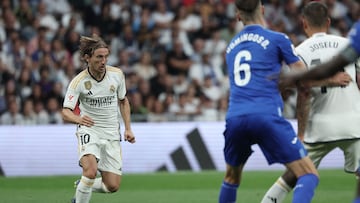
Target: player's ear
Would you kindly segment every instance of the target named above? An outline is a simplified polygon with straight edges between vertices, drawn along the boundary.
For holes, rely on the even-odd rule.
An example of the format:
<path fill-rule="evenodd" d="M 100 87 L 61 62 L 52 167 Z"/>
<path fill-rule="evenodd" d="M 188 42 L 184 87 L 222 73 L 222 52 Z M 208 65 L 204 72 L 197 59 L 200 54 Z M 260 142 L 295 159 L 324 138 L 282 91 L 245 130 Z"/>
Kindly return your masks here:
<path fill-rule="evenodd" d="M 329 28 L 331 24 L 331 19 L 329 17 L 327 20 L 327 25 L 326 23 L 327 27 L 328 28 Z"/>
<path fill-rule="evenodd" d="M 302 21 L 302 25 L 304 30 L 306 30 L 308 27 L 308 25 L 306 20 L 303 16 Z"/>
<path fill-rule="evenodd" d="M 85 61 L 88 62 L 89 62 L 89 60 L 90 56 L 87 54 L 85 54 L 84 57 Z"/>
<path fill-rule="evenodd" d="M 264 5 L 261 5 L 261 9 L 262 15 L 265 15 L 265 9 Z"/>

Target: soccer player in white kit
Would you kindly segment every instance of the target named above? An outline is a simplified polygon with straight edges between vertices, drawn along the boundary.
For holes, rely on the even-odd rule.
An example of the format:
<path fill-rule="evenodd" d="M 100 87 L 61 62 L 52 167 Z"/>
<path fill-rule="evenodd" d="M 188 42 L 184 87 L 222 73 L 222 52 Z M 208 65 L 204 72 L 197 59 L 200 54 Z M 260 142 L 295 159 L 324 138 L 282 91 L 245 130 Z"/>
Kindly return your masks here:
<path fill-rule="evenodd" d="M 122 164 L 120 140 L 120 112 L 124 123 L 124 138 L 131 143 L 135 143 L 135 138 L 130 126 L 130 105 L 126 95 L 125 78 L 123 72 L 118 68 L 106 65 L 109 54 L 108 46 L 99 36 L 87 37 L 82 36 L 80 40 L 80 54 L 87 67 L 71 80 L 64 99 L 62 114 L 65 121 L 77 124 L 77 128 L 76 135 L 78 139 L 79 161 L 82 168 L 82 175 L 80 180 L 77 185 L 75 196 L 71 201 L 78 203 L 88 203 L 91 198 L 92 191 L 97 192 L 108 193 L 117 191 L 120 185 L 122 172 Z M 80 115 L 73 112 L 77 105 L 79 105 Z M 97 177 L 97 171 L 100 171 L 101 177 Z"/>
<path fill-rule="evenodd" d="M 354 63 L 344 67 L 344 72 L 340 72 L 330 78 L 319 81 L 310 81 L 311 86 L 320 86 L 311 88 L 312 100 L 308 120 L 304 120 L 307 116 L 307 112 L 297 112 L 303 116 L 302 121 L 298 120 L 300 126 L 298 134 L 299 138 L 302 139 L 312 161 L 317 168 L 321 161 L 328 153 L 336 148 L 341 149 L 344 153 L 345 160 L 344 171 L 354 174 L 359 166 L 360 154 L 360 93 L 356 83 L 356 67 Z M 349 39 L 338 36 L 326 34 L 330 23 L 326 6 L 322 3 L 318 2 L 311 2 L 304 7 L 303 14 L 303 25 L 305 33 L 310 37 L 296 48 L 297 52 L 310 69 L 315 65 L 328 61 L 344 49 L 349 43 Z M 264 196 L 262 203 L 272 203 L 275 201 L 279 203 L 283 202 L 287 193 L 291 191 L 296 182 L 295 176 L 287 170 L 272 186 Z M 307 122 L 305 126 L 302 122 Z"/>

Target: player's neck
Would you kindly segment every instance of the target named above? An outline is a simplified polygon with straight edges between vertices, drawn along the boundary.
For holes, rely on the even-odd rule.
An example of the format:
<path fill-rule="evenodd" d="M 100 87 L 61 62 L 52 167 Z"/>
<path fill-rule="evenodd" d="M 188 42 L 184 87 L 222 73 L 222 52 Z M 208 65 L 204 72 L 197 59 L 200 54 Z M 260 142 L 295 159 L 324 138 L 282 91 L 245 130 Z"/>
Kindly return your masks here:
<path fill-rule="evenodd" d="M 321 33 L 327 33 L 327 29 L 317 28 L 313 28 L 308 30 L 307 29 L 306 33 L 308 37 L 310 37 L 314 35 L 314 34 Z"/>
<path fill-rule="evenodd" d="M 245 26 L 248 25 L 257 25 L 266 26 L 265 20 L 262 18 L 260 19 L 255 19 L 251 21 L 243 22 Z"/>
<path fill-rule="evenodd" d="M 106 72 L 101 72 L 91 69 L 93 68 L 88 67 L 88 71 L 92 78 L 93 77 L 96 81 L 100 81 L 104 78 L 104 74 L 105 76 Z"/>

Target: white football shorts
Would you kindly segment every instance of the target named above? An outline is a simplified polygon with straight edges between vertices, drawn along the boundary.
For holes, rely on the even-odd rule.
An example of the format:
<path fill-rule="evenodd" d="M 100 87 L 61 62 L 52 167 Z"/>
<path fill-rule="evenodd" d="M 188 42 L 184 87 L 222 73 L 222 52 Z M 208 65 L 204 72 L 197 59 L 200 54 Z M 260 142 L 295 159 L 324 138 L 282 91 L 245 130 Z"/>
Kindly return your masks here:
<path fill-rule="evenodd" d="M 353 139 L 351 140 L 342 140 L 324 143 L 314 143 L 310 144 L 304 143 L 304 145 L 308 152 L 308 154 L 311 159 L 314 163 L 315 166 L 318 167 L 322 159 L 330 152 L 336 148 L 338 148 L 343 151 L 344 155 L 345 162 L 344 163 L 344 170 L 349 173 L 355 173 L 359 166 L 360 156 L 360 139 Z"/>
<path fill-rule="evenodd" d="M 101 139 L 98 135 L 100 133 L 105 133 L 84 126 L 78 127 L 76 134 L 78 141 L 78 148 L 79 160 L 85 155 L 90 154 L 94 155 L 98 161 L 98 170 L 103 171 L 110 172 L 118 175 L 122 175 L 122 158 L 120 141 L 118 140 Z"/>

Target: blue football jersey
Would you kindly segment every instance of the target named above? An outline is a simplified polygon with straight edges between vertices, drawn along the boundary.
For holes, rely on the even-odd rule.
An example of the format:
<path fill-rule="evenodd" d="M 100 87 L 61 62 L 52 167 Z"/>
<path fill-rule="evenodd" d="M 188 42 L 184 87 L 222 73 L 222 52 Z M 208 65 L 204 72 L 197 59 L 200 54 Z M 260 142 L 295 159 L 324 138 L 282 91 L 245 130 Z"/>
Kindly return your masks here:
<path fill-rule="evenodd" d="M 261 113 L 281 115 L 283 103 L 278 87 L 278 79 L 275 77 L 280 74 L 282 63 L 290 64 L 300 60 L 294 52 L 294 47 L 288 37 L 284 34 L 267 29 L 259 25 L 248 25 L 231 40 L 226 50 L 226 60 L 230 83 L 230 89 L 229 106 L 227 114 L 227 118 L 240 115 Z"/>
<path fill-rule="evenodd" d="M 353 27 L 349 33 L 349 35 L 351 42 L 352 47 L 357 51 L 358 55 L 360 55 L 360 21 L 358 21 Z"/>

